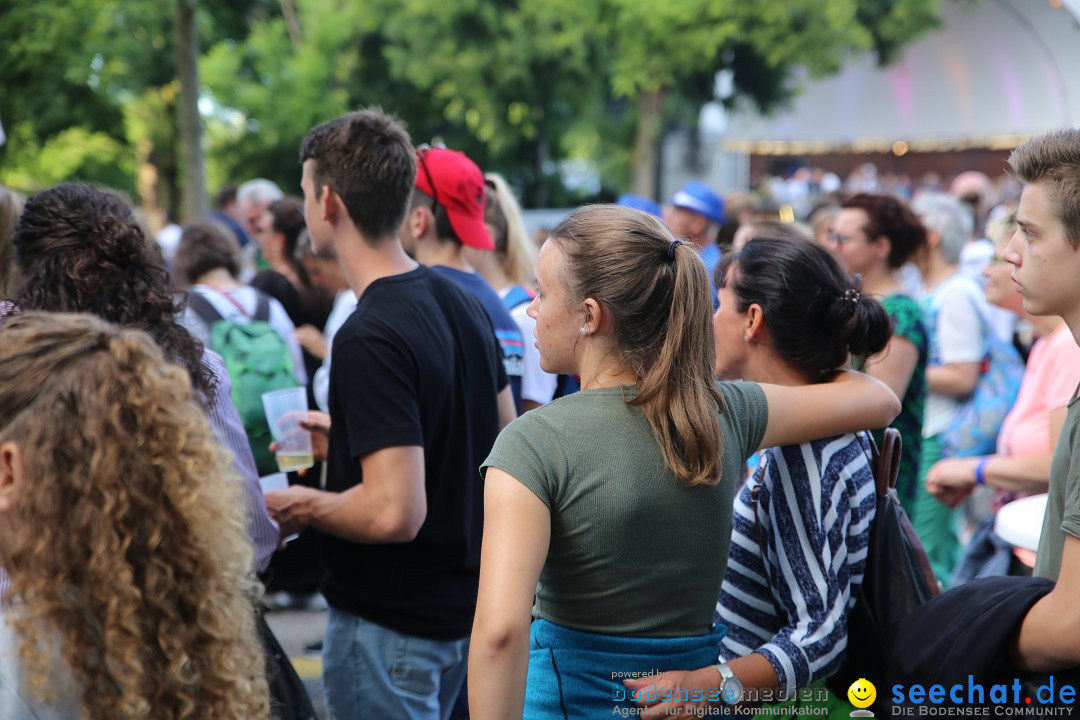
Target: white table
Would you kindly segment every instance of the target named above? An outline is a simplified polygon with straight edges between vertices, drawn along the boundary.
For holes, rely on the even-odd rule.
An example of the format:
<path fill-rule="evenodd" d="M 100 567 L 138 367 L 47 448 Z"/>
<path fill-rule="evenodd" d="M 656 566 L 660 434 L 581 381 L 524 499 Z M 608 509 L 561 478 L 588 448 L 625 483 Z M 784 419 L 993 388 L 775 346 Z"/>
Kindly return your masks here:
<path fill-rule="evenodd" d="M 997 513 L 994 528 L 996 534 L 1011 545 L 1037 552 L 1047 500 L 1047 494 L 1040 494 L 1019 499 L 1004 506 Z"/>

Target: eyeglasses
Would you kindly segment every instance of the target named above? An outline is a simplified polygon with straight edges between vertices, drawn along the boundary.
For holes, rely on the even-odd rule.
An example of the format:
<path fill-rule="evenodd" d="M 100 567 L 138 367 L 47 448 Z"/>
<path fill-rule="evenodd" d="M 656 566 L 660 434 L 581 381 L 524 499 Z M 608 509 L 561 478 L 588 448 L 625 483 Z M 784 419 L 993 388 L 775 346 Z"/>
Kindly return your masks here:
<path fill-rule="evenodd" d="M 839 246 L 843 245 L 843 244 L 852 240 L 853 236 L 842 235 L 834 230 L 829 230 L 827 233 L 827 237 L 829 241 Z"/>
<path fill-rule="evenodd" d="M 425 163 L 424 158 L 428 152 L 434 148 L 430 145 L 426 144 L 421 144 L 416 150 L 417 159 L 420 166 L 423 171 L 431 190 L 432 200 L 431 212 L 435 213 L 440 204 L 437 195 L 436 187 L 432 177 Z"/>

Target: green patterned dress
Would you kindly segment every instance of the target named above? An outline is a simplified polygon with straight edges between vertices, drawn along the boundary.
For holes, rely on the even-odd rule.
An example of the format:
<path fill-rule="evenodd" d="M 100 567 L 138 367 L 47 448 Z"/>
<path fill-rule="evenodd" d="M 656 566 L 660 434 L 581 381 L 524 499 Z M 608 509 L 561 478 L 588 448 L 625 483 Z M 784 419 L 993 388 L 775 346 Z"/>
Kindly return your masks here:
<path fill-rule="evenodd" d="M 918 359 L 902 402 L 902 410 L 891 425 L 900 432 L 902 439 L 901 461 L 896 489 L 899 497 L 908 513 L 912 511 L 919 471 L 919 459 L 922 440 L 922 427 L 927 389 L 926 372 L 929 345 L 921 308 L 918 303 L 907 295 L 897 294 L 884 297 L 881 302 L 894 324 L 894 336 L 904 338 L 913 344 L 918 350 Z M 875 433 L 875 439 L 881 444 L 881 431 Z"/>

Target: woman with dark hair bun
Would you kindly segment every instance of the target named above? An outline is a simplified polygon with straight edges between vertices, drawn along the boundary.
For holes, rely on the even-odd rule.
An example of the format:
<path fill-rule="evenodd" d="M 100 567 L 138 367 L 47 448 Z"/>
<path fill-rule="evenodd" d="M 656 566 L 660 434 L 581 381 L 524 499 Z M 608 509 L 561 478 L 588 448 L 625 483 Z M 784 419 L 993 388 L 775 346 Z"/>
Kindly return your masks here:
<path fill-rule="evenodd" d="M 930 342 L 919 303 L 912 297 L 902 270 L 908 262 L 922 261 L 927 251 L 927 231 L 917 217 L 906 204 L 892 196 L 860 193 L 845 201 L 834 222 L 832 237 L 835 244 L 835 254 L 850 275 L 861 276 L 863 292 L 880 299 L 893 324 L 893 336 L 884 352 L 863 368 L 866 373 L 889 385 L 902 401 L 902 411 L 891 425 L 900 432 L 902 439 L 901 461 L 896 490 L 908 513 L 914 518 L 914 506 L 919 477 L 923 422 L 928 388 L 926 376 Z"/>
<path fill-rule="evenodd" d="M 869 461 L 869 441 L 861 431 L 766 450 L 751 480 L 742 487 L 735 501 L 731 548 L 717 606 L 717 617 L 729 630 L 721 641 L 719 659 L 722 664 L 687 672 L 677 671 L 626 683 L 631 690 L 677 688 L 702 690 L 697 697 L 725 700 L 724 667 L 758 698 L 789 699 L 796 689 L 816 685 L 813 701 L 832 701 L 821 681 L 840 667 L 847 642 L 846 618 L 858 595 L 865 568 L 866 550 L 876 507 L 874 476 Z M 714 316 L 718 376 L 784 386 L 808 386 L 828 381 L 854 357 L 864 359 L 883 350 L 892 336 L 889 318 L 881 303 L 863 294 L 858 284 L 851 281 L 826 249 L 812 242 L 757 236 L 736 253 L 728 253 L 716 270 L 720 304 Z M 665 716 L 696 704 L 662 703 L 653 709 Z"/>
<path fill-rule="evenodd" d="M 17 267 L 24 280 L 11 301 L 21 310 L 36 310 L 90 313 L 124 327 L 142 330 L 151 335 L 171 360 L 187 369 L 194 388 L 206 399 L 213 398 L 214 376 L 202 363 L 203 345 L 175 321 L 178 309 L 159 255 L 138 224 L 128 201 L 119 194 L 89 185 L 68 182 L 40 192 L 28 199 L 12 239 Z"/>

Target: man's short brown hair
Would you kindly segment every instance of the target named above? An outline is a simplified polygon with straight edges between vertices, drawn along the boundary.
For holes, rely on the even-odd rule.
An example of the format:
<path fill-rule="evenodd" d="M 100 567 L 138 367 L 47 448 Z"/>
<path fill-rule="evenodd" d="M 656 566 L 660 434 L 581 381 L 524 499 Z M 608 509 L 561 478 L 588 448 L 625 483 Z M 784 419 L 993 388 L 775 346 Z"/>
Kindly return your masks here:
<path fill-rule="evenodd" d="M 404 218 L 416 177 L 415 151 L 403 126 L 397 119 L 374 107 L 352 112 L 317 126 L 310 130 L 301 145 L 300 161 L 314 160 L 313 175 L 316 197 L 320 197 L 322 185 L 327 185 L 340 196 L 353 223 L 369 243 L 376 244 L 388 235 L 396 234 Z"/>
<path fill-rule="evenodd" d="M 1080 247 L 1080 129 L 1066 129 L 1050 132 L 1035 138 L 1016 148 L 1010 155 L 1009 163 L 1018 178 L 1027 184 L 1040 183 L 1045 185 L 1052 210 L 1062 223 L 1069 243 L 1075 249 Z"/>

